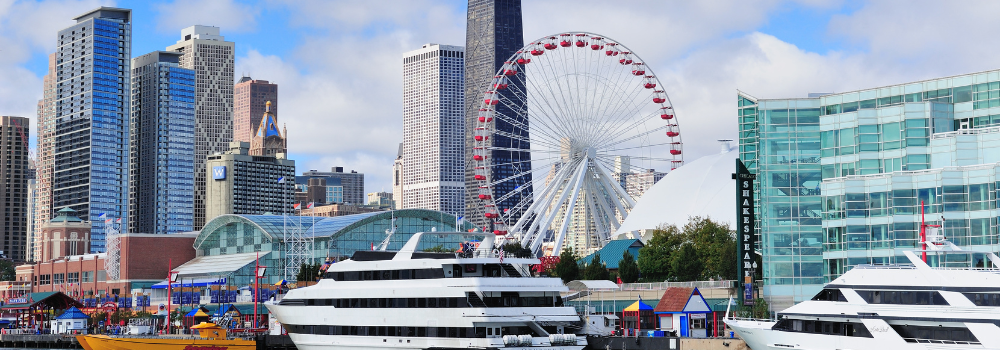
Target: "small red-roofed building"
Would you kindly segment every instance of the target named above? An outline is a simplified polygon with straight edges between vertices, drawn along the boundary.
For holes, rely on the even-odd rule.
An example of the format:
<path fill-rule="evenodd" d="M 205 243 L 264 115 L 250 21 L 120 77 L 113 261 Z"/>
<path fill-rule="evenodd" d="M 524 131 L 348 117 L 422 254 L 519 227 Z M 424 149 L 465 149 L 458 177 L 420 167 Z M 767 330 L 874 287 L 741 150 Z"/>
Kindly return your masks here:
<path fill-rule="evenodd" d="M 664 293 L 654 310 L 659 322 L 659 330 L 668 331 L 675 331 L 680 337 L 709 337 L 706 330 L 707 320 L 713 313 L 711 307 L 696 287 L 669 287 Z"/>

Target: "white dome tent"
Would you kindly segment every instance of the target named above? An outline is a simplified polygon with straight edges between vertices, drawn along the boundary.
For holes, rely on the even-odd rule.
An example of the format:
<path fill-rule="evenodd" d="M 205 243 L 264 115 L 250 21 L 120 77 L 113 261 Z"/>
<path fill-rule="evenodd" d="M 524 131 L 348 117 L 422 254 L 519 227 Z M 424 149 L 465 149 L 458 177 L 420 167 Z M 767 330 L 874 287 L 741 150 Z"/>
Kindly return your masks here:
<path fill-rule="evenodd" d="M 700 216 L 710 218 L 715 221 L 728 224 L 730 228 L 734 227 L 736 216 L 735 190 L 736 182 L 732 178 L 739 152 L 730 148 L 729 143 L 725 142 L 721 153 L 702 157 L 670 172 L 643 194 L 615 234 L 615 239 L 628 238 L 640 238 L 645 242 L 649 237 L 639 237 L 640 231 L 657 228 L 662 225 L 674 225 L 681 227 L 687 223 L 690 217 Z"/>

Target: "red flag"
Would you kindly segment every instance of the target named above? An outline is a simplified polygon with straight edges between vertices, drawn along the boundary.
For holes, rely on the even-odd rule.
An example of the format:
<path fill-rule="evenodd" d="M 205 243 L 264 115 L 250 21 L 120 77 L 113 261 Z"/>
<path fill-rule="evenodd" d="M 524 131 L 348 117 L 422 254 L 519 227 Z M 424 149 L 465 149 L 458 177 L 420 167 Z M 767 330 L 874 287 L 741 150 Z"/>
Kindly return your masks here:
<path fill-rule="evenodd" d="M 307 206 L 308 209 L 312 209 L 314 205 L 314 202 L 310 202 Z"/>
<path fill-rule="evenodd" d="M 293 209 L 297 210 L 301 207 L 301 203 L 296 203 L 295 205 L 294 203 Z"/>
<path fill-rule="evenodd" d="M 620 277 L 621 276 L 617 277 L 617 284 L 619 284 L 619 285 L 623 283 Z"/>

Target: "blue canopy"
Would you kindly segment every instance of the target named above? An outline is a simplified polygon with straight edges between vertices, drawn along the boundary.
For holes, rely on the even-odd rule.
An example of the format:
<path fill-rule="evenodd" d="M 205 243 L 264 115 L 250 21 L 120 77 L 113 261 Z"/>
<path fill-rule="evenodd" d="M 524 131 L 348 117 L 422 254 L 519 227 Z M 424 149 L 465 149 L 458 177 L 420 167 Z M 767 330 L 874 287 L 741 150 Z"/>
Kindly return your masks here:
<path fill-rule="evenodd" d="M 226 278 L 204 278 L 206 279 L 183 280 L 183 282 L 176 282 L 172 283 L 173 288 L 186 287 L 203 287 L 211 285 L 226 285 Z M 167 281 L 163 281 L 158 283 L 151 286 L 152 289 L 167 289 Z"/>
<path fill-rule="evenodd" d="M 56 319 L 89 319 L 90 317 L 74 306 L 67 310 L 62 314 L 56 317 Z"/>

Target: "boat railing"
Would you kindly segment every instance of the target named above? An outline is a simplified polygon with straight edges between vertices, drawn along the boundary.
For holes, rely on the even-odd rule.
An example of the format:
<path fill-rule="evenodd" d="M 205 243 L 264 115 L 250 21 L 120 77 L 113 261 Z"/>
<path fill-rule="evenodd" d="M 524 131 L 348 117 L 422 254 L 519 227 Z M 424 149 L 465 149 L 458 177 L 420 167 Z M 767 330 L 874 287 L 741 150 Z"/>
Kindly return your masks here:
<path fill-rule="evenodd" d="M 725 319 L 730 320 L 739 321 L 760 322 L 776 322 L 776 320 L 774 319 L 766 318 L 768 319 L 760 318 L 756 318 L 736 317 L 730 316 Z"/>
<path fill-rule="evenodd" d="M 981 345 L 981 342 L 971 341 L 966 341 L 944 340 L 934 339 L 912 338 L 902 338 L 907 342 L 912 343 L 935 344 L 963 345 Z"/>
<path fill-rule="evenodd" d="M 620 290 L 661 290 L 672 287 L 683 287 L 705 289 L 710 289 L 714 288 L 723 289 L 731 289 L 735 281 L 731 280 L 720 280 L 718 281 L 701 281 L 679 282 L 664 282 L 642 283 L 625 283 L 621 284 Z"/>
<path fill-rule="evenodd" d="M 860 269 L 880 269 L 903 270 L 909 270 L 916 269 L 916 266 L 912 264 L 860 264 L 855 266 L 855 268 Z"/>

